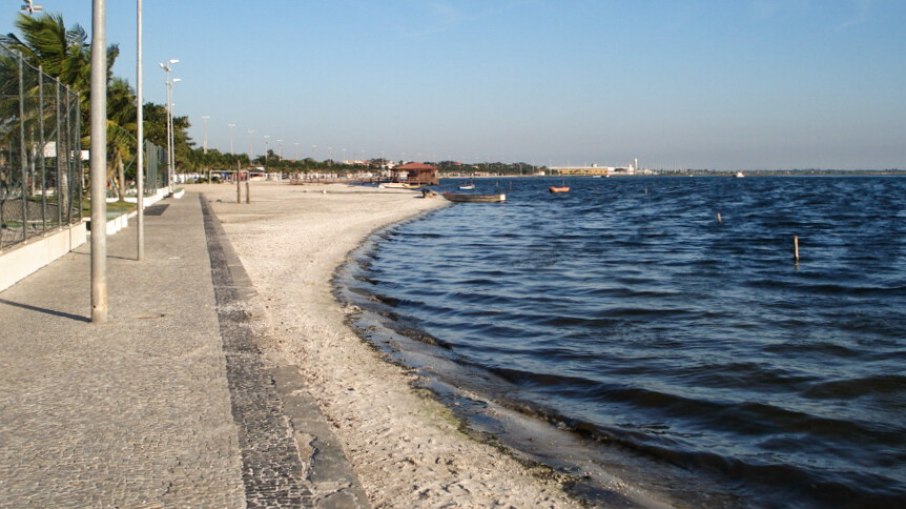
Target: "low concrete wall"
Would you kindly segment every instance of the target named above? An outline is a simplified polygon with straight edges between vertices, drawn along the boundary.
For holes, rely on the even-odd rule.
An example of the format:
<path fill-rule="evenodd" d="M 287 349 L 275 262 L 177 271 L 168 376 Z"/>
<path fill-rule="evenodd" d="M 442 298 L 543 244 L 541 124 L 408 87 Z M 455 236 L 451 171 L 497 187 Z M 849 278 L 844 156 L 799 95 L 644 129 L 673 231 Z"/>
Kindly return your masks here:
<path fill-rule="evenodd" d="M 4 290 L 36 271 L 68 253 L 86 242 L 87 238 L 87 230 L 85 221 L 41 238 L 36 238 L 5 252 L 0 255 L 0 291 Z"/>
<path fill-rule="evenodd" d="M 90 233 L 87 228 L 88 217 L 84 221 L 67 229 L 39 238 L 30 239 L 25 243 L 0 253 L 0 292 L 85 243 L 89 237 Z M 128 215 L 121 215 L 107 222 L 106 231 L 109 236 L 128 226 L 128 219 L 135 216 L 137 212 L 133 212 Z M 168 193 L 166 189 L 161 189 L 155 194 L 143 200 L 143 204 L 146 208 L 166 197 Z"/>

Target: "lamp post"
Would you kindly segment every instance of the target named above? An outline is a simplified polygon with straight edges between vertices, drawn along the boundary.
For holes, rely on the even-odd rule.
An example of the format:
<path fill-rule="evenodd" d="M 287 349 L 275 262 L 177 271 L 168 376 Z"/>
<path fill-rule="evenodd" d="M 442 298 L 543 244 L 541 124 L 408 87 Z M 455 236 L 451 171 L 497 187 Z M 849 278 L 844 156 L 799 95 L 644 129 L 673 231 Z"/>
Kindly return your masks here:
<path fill-rule="evenodd" d="M 24 5 L 21 8 L 22 11 L 26 12 L 30 15 L 34 13 L 43 11 L 43 5 L 35 5 L 32 0 L 23 0 Z"/>
<path fill-rule="evenodd" d="M 90 242 L 91 306 L 91 315 L 92 323 L 106 323 L 108 316 L 108 293 L 106 263 L 107 250 L 106 235 L 106 168 L 107 118 L 106 111 L 107 79 L 106 28 L 106 9 L 104 0 L 92 0 L 92 26 L 90 76 L 91 95 L 93 99 L 90 103 L 90 131 L 91 223 L 93 227 Z"/>
<path fill-rule="evenodd" d="M 144 257 L 144 202 L 143 198 L 144 192 L 144 164 L 143 157 L 144 153 L 143 114 L 143 87 L 142 64 L 142 0 L 137 0 L 136 35 L 137 42 L 136 63 L 136 104 L 137 108 L 136 129 L 137 146 L 136 153 L 136 177 L 137 199 L 137 261 L 142 261 Z"/>
<path fill-rule="evenodd" d="M 208 140 L 208 134 L 207 130 L 208 126 L 208 121 L 211 117 L 207 115 L 202 115 L 203 124 L 204 128 L 203 133 L 204 133 L 203 138 L 203 154 L 207 156 Z"/>
<path fill-rule="evenodd" d="M 168 185 L 172 192 L 172 187 L 174 175 L 173 151 L 172 140 L 172 86 L 173 84 L 170 78 L 171 66 L 180 61 L 177 59 L 171 59 L 166 62 L 158 64 L 164 70 L 166 78 L 165 81 L 167 97 L 166 112 L 167 117 L 166 121 L 167 133 L 168 175 Z"/>
<path fill-rule="evenodd" d="M 265 172 L 267 172 L 268 157 L 269 147 L 269 141 L 270 135 L 264 135 L 265 145 L 264 164 Z"/>
<path fill-rule="evenodd" d="M 175 103 L 172 102 L 172 89 L 174 84 L 183 80 L 179 78 L 172 78 L 170 85 L 171 92 L 170 113 L 170 144 L 172 151 L 170 159 L 170 166 L 174 179 L 176 178 L 175 143 L 175 126 L 173 121 L 174 115 Z"/>
<path fill-rule="evenodd" d="M 253 135 L 255 131 L 253 130 L 248 130 L 248 154 L 249 164 L 251 164 L 252 160 L 253 144 L 253 140 L 252 135 Z"/>
<path fill-rule="evenodd" d="M 233 123 L 228 123 L 230 124 L 227 124 L 230 130 L 230 154 L 234 154 L 234 133 L 233 131 L 237 124 Z"/>

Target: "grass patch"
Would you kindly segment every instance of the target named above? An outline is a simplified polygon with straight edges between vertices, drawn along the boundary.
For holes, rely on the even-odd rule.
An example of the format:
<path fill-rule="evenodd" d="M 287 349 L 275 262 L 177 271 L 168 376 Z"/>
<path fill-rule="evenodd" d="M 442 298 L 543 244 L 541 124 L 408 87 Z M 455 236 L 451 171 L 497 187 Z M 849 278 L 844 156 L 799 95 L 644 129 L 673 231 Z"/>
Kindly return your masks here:
<path fill-rule="evenodd" d="M 106 204 L 107 214 L 115 213 L 124 214 L 136 210 L 137 206 L 135 203 L 127 202 L 111 202 Z M 82 200 L 82 207 L 83 217 L 89 218 L 91 214 L 91 201 L 87 199 Z"/>

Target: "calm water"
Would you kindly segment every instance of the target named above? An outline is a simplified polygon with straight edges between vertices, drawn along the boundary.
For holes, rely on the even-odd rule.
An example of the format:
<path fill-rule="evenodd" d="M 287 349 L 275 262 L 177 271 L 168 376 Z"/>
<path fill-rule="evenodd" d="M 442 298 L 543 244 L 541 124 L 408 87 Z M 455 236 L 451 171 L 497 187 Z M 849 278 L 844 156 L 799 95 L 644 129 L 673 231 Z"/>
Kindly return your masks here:
<path fill-rule="evenodd" d="M 341 296 L 369 310 L 357 322 L 367 337 L 422 375 L 422 384 L 437 391 L 476 430 L 486 432 L 526 454 L 577 476 L 573 489 L 593 502 L 629 506 L 646 504 L 606 475 L 606 471 L 677 505 L 703 507 L 904 507 L 906 503 L 906 178 L 742 178 L 567 178 L 572 193 L 552 196 L 545 189 L 561 179 L 479 180 L 479 193 L 498 187 L 509 194 L 505 204 L 459 204 L 383 232 L 347 267 Z M 800 236 L 801 263 L 793 263 L 793 235 Z M 458 182 L 447 180 L 442 188 L 453 189 Z"/>

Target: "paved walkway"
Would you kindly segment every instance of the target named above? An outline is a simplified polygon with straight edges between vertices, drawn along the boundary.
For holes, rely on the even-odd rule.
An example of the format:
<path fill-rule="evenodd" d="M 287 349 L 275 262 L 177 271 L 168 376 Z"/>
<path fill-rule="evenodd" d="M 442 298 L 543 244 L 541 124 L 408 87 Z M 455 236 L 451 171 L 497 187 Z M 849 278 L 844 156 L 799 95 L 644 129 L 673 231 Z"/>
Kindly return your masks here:
<path fill-rule="evenodd" d="M 145 262 L 135 262 L 135 226 L 108 237 L 109 321 L 105 324 L 90 324 L 89 247 L 84 246 L 0 294 L 0 508 L 135 507 L 288 507 L 367 508 L 367 501 L 321 414 L 311 402 L 294 366 L 269 366 L 258 351 L 256 338 L 266 332 L 254 326 L 255 311 L 247 304 L 253 288 L 217 221 L 197 195 L 189 194 L 180 200 L 168 199 L 154 206 L 145 220 Z"/>

